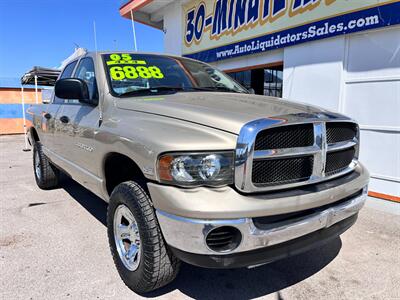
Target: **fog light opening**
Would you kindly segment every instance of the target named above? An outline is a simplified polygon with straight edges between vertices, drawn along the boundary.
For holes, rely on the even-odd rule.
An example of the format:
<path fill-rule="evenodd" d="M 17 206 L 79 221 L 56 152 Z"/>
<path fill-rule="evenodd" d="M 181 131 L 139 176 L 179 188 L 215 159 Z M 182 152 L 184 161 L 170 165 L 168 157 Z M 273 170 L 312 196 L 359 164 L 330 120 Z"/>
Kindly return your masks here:
<path fill-rule="evenodd" d="M 220 252 L 229 252 L 235 249 L 239 246 L 242 239 L 242 234 L 237 228 L 229 226 L 224 226 L 213 229 L 209 232 L 206 237 L 206 243 L 209 248 L 213 251 Z"/>

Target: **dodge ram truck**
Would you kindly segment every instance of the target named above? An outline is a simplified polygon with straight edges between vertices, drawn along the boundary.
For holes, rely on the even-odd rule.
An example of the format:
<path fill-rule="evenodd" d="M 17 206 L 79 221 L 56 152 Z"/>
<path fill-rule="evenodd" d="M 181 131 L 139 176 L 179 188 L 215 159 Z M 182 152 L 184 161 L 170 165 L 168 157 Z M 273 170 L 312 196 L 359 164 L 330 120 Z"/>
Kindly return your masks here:
<path fill-rule="evenodd" d="M 61 171 L 108 203 L 107 224 L 109 244 L 114 262 L 121 278 L 129 288 L 138 293 L 145 293 L 166 285 L 176 277 L 181 261 L 206 268 L 237 268 L 258 266 L 306 251 L 340 235 L 354 224 L 366 198 L 369 173 L 359 161 L 359 128 L 355 121 L 338 113 L 278 98 L 254 95 L 221 71 L 208 64 L 182 57 L 131 52 L 87 52 L 66 65 L 56 82 L 51 102 L 35 108 L 28 137 L 33 149 L 33 168 L 37 185 L 43 189 L 57 188 Z"/>

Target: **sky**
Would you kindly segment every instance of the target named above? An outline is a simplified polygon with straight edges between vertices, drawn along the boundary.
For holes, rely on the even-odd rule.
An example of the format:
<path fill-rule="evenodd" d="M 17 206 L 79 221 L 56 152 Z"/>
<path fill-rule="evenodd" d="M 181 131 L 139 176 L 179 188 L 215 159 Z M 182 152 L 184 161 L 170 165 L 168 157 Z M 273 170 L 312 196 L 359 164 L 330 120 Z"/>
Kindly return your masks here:
<path fill-rule="evenodd" d="M 123 1 L 117 0 L 0 0 L 0 77 L 20 77 L 34 66 L 51 67 L 59 67 L 62 61 L 74 52 L 75 44 L 90 50 L 95 50 L 93 22 L 95 21 L 97 36 L 97 50 L 134 50 L 132 29 L 130 20 L 123 18 L 119 15 L 119 7 Z M 138 51 L 163 52 L 163 31 L 135 22 Z"/>

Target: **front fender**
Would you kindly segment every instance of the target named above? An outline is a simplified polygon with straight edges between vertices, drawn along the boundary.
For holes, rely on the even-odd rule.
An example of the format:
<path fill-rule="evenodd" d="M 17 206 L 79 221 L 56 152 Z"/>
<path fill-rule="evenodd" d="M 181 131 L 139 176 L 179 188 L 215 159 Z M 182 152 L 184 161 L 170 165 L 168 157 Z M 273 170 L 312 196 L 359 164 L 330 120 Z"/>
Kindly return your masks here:
<path fill-rule="evenodd" d="M 147 178 L 151 180 L 157 180 L 156 169 L 157 158 L 161 153 L 170 152 L 193 151 L 197 152 L 202 151 L 233 150 L 236 146 L 236 142 L 237 136 L 231 133 L 189 122 L 172 118 L 144 113 L 122 110 L 118 110 L 118 118 L 112 118 L 104 120 L 102 126 L 102 131 L 97 134 L 96 138 L 101 146 L 100 151 L 103 163 L 108 153 L 113 152 L 119 153 L 130 157 L 139 167 Z"/>

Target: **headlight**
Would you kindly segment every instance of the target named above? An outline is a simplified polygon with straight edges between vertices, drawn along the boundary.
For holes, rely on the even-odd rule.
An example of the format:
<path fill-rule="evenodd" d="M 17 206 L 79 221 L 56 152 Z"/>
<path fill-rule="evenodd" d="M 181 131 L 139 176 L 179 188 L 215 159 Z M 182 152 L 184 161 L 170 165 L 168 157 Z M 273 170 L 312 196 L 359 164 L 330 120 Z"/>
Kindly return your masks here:
<path fill-rule="evenodd" d="M 234 155 L 233 152 L 216 152 L 212 153 L 179 153 L 165 154 L 159 157 L 158 164 L 158 174 L 161 182 L 185 186 L 201 186 L 199 185 L 216 186 L 225 185 L 233 183 L 233 159 Z"/>

